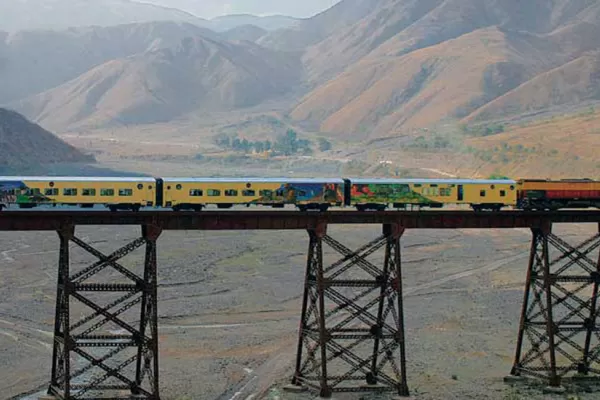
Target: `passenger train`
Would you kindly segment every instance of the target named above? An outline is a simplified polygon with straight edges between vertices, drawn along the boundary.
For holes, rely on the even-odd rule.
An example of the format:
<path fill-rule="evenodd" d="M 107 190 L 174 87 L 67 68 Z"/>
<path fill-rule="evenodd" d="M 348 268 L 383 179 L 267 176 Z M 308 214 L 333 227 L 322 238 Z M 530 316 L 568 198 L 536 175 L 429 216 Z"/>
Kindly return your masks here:
<path fill-rule="evenodd" d="M 394 209 L 441 208 L 450 205 L 466 205 L 477 211 L 497 211 L 503 208 L 530 210 L 556 210 L 566 208 L 600 208 L 600 181 L 587 179 L 549 180 L 524 179 L 516 180 L 504 179 L 494 180 L 460 179 L 381 179 L 323 178 L 319 179 L 283 178 L 214 178 L 80 177 L 26 177 L 6 176 L 0 178 L 0 209 L 15 205 L 20 208 L 31 208 L 46 205 L 68 205 L 86 208 L 102 205 L 113 211 L 122 210 L 138 211 L 142 208 L 161 208 L 199 211 L 208 206 L 215 206 L 224 210 L 235 206 L 268 206 L 276 208 L 293 205 L 302 211 L 315 210 L 323 212 L 332 207 L 352 207 L 360 211 Z"/>

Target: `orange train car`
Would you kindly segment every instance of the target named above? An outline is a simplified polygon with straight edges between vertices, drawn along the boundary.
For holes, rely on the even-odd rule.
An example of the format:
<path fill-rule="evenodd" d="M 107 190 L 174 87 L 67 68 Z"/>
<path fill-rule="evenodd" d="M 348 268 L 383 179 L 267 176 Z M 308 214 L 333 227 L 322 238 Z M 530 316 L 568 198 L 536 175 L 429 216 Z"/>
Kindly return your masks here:
<path fill-rule="evenodd" d="M 528 210 L 556 210 L 564 208 L 588 208 L 593 207 L 600 208 L 600 181 L 596 181 L 589 179 L 574 179 L 552 180 L 528 179 L 522 179 L 517 182 L 517 208 Z"/>

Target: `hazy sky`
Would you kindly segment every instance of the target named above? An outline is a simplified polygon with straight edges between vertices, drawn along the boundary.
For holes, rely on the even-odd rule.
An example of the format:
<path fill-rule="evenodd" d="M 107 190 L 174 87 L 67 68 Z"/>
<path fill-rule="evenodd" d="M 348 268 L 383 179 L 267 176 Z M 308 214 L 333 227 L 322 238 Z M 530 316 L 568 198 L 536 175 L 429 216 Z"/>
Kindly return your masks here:
<path fill-rule="evenodd" d="M 137 1 L 157 4 L 164 6 L 170 6 L 182 9 L 203 18 L 212 18 L 219 15 L 247 13 L 252 14 L 259 15 L 280 14 L 298 17 L 309 17 L 326 9 L 337 3 L 340 0 L 139 0 Z"/>

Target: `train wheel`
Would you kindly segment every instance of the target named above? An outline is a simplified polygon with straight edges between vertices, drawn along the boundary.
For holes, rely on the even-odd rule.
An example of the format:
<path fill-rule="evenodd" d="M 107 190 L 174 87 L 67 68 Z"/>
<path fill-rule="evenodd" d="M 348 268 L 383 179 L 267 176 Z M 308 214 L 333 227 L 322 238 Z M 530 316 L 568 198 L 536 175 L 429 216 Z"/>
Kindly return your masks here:
<path fill-rule="evenodd" d="M 141 207 L 141 205 L 139 204 L 134 204 L 132 207 L 132 211 L 137 212 L 139 212 Z"/>
<path fill-rule="evenodd" d="M 194 205 L 193 208 L 194 211 L 198 212 L 202 211 L 203 207 L 202 205 Z"/>
<path fill-rule="evenodd" d="M 367 207 L 365 204 L 357 204 L 356 207 L 357 210 L 362 212 L 365 211 L 366 211 Z"/>
<path fill-rule="evenodd" d="M 318 208 L 320 212 L 326 212 L 328 210 L 329 206 L 329 204 L 320 204 Z"/>
<path fill-rule="evenodd" d="M 116 212 L 117 210 L 117 206 L 115 205 L 109 205 L 109 207 L 108 207 L 111 212 Z"/>
<path fill-rule="evenodd" d="M 306 205 L 298 205 L 298 207 L 299 211 L 304 212 L 308 210 L 306 209 L 308 209 Z"/>

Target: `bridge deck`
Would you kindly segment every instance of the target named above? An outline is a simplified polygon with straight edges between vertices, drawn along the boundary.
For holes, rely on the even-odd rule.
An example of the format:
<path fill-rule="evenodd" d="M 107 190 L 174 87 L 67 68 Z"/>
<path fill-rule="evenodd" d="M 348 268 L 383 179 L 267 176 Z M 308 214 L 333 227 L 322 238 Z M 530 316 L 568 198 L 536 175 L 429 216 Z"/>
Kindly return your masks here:
<path fill-rule="evenodd" d="M 153 211 L 130 212 L 90 211 L 52 211 L 0 211 L 0 231 L 56 230 L 65 225 L 155 225 L 166 230 L 293 230 L 314 228 L 320 224 L 398 224 L 408 229 L 450 229 L 473 228 L 522 228 L 537 227 L 549 223 L 600 223 L 600 210 L 545 212 L 506 211 L 496 212 L 450 211 L 391 211 L 379 212 L 333 211 L 323 213 L 280 210 L 276 211 L 213 211 L 191 212 Z"/>

